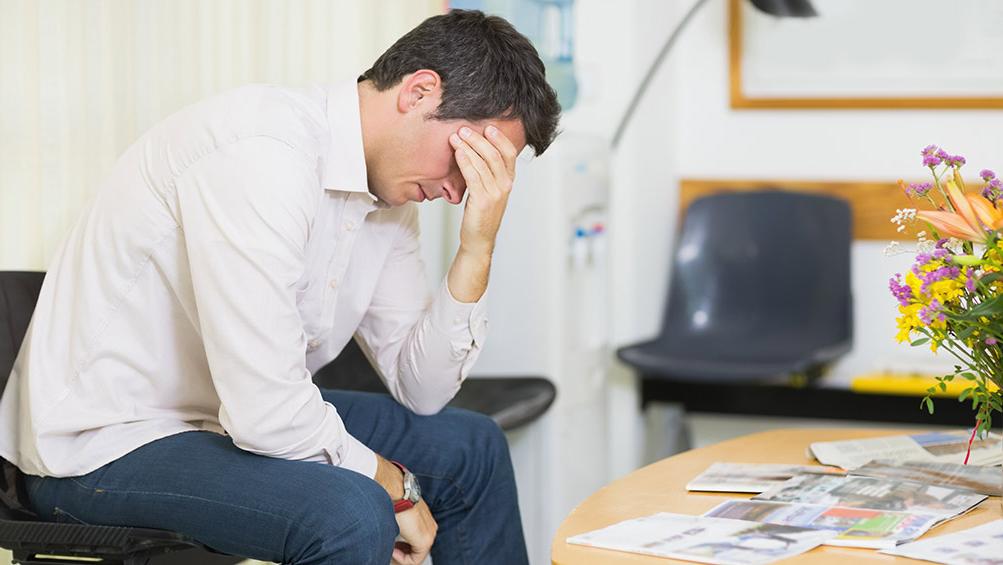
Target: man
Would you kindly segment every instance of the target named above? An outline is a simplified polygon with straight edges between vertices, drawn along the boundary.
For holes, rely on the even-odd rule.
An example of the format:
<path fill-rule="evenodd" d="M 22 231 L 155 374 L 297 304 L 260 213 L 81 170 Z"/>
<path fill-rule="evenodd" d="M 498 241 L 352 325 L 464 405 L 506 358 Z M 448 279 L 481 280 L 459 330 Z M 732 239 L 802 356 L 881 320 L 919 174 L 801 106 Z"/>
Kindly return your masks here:
<path fill-rule="evenodd" d="M 483 301 L 495 239 L 514 177 L 516 157 L 526 144 L 541 154 L 554 138 L 559 108 L 534 48 L 504 20 L 474 12 L 456 11 L 429 19 L 400 39 L 355 83 L 301 90 L 256 86 L 240 88 L 182 110 L 145 134 L 124 154 L 59 251 L 47 275 L 34 316 L 0 405 L 0 455 L 23 469 L 31 506 L 45 519 L 161 528 L 182 532 L 220 551 L 286 564 L 421 562 L 430 551 L 436 564 L 527 562 L 512 470 L 503 434 L 487 417 L 443 407 L 455 394 L 480 351 L 486 327 Z M 459 246 L 447 276 L 432 299 L 424 287 L 415 203 L 441 197 L 458 205 L 466 194 Z M 378 369 L 393 397 L 317 389 L 310 374 L 333 359 L 353 335 Z"/>

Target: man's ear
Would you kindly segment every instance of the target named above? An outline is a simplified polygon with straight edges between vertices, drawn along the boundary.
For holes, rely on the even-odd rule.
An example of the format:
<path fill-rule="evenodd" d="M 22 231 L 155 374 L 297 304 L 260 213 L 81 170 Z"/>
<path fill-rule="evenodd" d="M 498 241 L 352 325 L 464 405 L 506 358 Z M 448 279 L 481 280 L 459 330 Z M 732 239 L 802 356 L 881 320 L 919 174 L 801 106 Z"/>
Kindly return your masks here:
<path fill-rule="evenodd" d="M 442 85 L 440 76 L 434 70 L 421 69 L 403 78 L 398 94 L 397 107 L 399 112 L 404 113 L 419 109 L 429 113 L 437 106 L 440 99 Z"/>

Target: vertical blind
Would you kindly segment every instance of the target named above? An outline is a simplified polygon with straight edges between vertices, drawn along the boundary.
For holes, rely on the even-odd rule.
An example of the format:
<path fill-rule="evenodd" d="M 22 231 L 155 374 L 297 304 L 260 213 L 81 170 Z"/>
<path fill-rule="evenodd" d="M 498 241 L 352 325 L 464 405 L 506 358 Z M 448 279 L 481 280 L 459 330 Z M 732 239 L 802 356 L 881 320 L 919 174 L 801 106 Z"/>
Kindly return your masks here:
<path fill-rule="evenodd" d="M 253 81 L 297 86 L 355 77 L 395 40 L 425 18 L 444 9 L 440 0 L 0 0 L 0 269 L 44 269 L 65 233 L 122 151 L 144 131 L 179 108 L 223 90 Z"/>

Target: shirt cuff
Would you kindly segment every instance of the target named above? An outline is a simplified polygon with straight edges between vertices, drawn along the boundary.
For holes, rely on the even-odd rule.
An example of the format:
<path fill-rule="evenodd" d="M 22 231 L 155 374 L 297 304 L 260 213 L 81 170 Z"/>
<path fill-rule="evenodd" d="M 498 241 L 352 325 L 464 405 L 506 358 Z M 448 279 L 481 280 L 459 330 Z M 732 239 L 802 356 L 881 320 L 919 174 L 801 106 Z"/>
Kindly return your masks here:
<path fill-rule="evenodd" d="M 431 322 L 434 327 L 448 336 L 463 336 L 464 341 L 468 344 L 473 343 L 479 346 L 483 343 L 487 329 L 487 309 L 486 305 L 487 289 L 479 300 L 473 303 L 467 303 L 459 302 L 451 293 L 445 278 L 432 304 L 431 313 Z"/>
<path fill-rule="evenodd" d="M 376 454 L 369 448 L 351 435 L 345 432 L 345 441 L 342 447 L 342 455 L 339 467 L 350 469 L 373 479 L 374 480 L 377 468 L 377 461 Z"/>

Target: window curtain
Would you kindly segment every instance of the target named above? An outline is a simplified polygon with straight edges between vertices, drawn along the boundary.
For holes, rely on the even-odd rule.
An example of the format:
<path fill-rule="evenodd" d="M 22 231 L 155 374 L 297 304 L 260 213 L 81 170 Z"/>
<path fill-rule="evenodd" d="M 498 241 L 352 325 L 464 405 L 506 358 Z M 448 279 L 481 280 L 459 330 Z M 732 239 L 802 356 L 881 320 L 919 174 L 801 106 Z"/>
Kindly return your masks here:
<path fill-rule="evenodd" d="M 445 10 L 443 0 L 0 0 L 0 270 L 44 270 L 65 233 L 125 148 L 148 128 L 181 107 L 226 89 L 251 82 L 303 85 L 357 77 L 394 41 L 425 18 Z"/>

